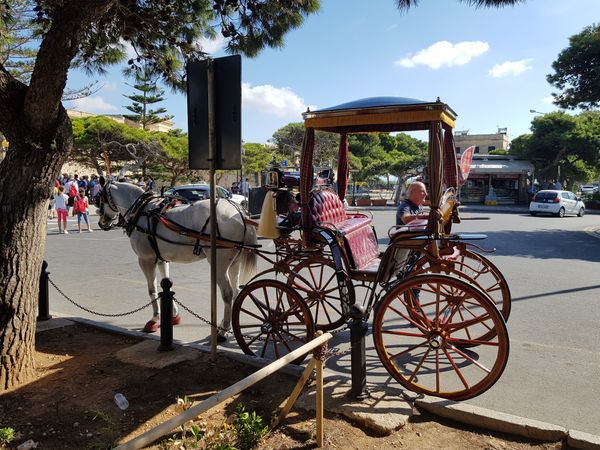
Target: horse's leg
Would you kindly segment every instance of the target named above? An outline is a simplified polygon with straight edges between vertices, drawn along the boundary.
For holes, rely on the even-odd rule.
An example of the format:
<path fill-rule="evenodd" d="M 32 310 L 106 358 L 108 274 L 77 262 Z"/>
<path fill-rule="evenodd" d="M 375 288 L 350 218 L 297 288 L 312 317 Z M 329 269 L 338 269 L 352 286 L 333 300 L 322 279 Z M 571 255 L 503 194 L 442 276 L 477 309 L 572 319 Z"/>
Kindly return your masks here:
<path fill-rule="evenodd" d="M 156 277 L 156 263 L 154 259 L 144 259 L 140 257 L 138 260 L 139 265 L 143 272 L 146 278 L 149 296 L 152 302 L 153 316 L 151 320 L 147 322 L 142 331 L 149 333 L 158 331 L 160 320 L 160 309 L 158 299 L 158 293 Z"/>
<path fill-rule="evenodd" d="M 161 278 L 161 282 L 165 278 L 169 278 L 169 263 L 165 261 L 158 261 L 158 267 Z M 173 302 L 172 319 L 172 324 L 177 325 L 181 323 L 181 318 L 178 312 L 178 307 L 177 303 Z"/>

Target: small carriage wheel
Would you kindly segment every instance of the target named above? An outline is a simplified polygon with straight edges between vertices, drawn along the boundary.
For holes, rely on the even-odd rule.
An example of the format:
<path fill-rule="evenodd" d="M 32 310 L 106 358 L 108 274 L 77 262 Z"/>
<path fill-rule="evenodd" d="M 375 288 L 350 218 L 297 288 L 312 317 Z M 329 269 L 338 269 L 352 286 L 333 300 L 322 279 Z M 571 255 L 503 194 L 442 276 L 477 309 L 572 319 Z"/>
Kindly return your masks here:
<path fill-rule="evenodd" d="M 509 317 L 511 309 L 511 294 L 507 281 L 500 271 L 490 260 L 475 252 L 465 249 L 456 260 L 444 260 L 442 265 L 438 270 L 442 273 L 449 275 L 454 275 L 471 283 L 475 284 L 488 295 L 504 318 L 506 322 Z M 429 260 L 422 258 L 416 264 L 411 274 L 415 274 L 427 272 L 431 272 L 432 268 Z M 494 336 L 489 332 L 487 332 L 478 338 L 480 340 L 486 340 Z M 412 307 L 408 312 L 413 316 L 413 311 Z"/>
<path fill-rule="evenodd" d="M 324 258 L 313 259 L 304 259 L 292 269 L 288 279 L 288 284 L 304 299 L 310 310 L 317 330 L 327 331 L 339 328 L 346 320 L 350 305 L 354 303 L 355 298 L 353 285 L 347 277 L 343 287 L 347 295 L 347 301 L 342 301 L 342 297 L 336 274 L 334 261 Z"/>
<path fill-rule="evenodd" d="M 374 342 L 379 358 L 391 376 L 408 389 L 417 392 L 453 400 L 464 400 L 477 396 L 491 387 L 500 377 L 508 360 L 509 342 L 504 320 L 492 302 L 481 290 L 457 278 L 439 274 L 422 274 L 405 279 L 390 290 L 377 305 L 373 327 Z M 493 337 L 488 340 L 481 340 L 475 337 L 485 334 L 482 330 L 492 331 Z M 420 320 L 415 320 L 407 313 L 407 309 L 415 307 Z"/>
<path fill-rule="evenodd" d="M 284 356 L 312 339 L 314 334 L 314 325 L 310 311 L 298 293 L 287 285 L 279 281 L 262 279 L 248 284 L 239 294 L 234 303 L 232 313 L 232 325 L 235 337 L 240 347 L 244 353 L 274 360 Z M 305 354 L 292 362 L 298 364 L 306 357 Z"/>

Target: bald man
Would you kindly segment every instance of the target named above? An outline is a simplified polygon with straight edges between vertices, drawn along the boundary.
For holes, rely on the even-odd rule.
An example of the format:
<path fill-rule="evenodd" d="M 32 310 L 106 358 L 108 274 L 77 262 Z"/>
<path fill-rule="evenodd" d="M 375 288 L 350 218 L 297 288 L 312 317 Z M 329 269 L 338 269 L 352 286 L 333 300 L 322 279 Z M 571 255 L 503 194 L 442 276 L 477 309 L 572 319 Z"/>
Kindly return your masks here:
<path fill-rule="evenodd" d="M 427 195 L 427 191 L 425 185 L 421 182 L 416 181 L 410 184 L 406 192 L 406 198 L 398 207 L 396 215 L 396 225 L 406 225 L 417 219 L 428 219 L 428 214 L 423 213 L 422 206 L 425 202 L 425 199 Z"/>

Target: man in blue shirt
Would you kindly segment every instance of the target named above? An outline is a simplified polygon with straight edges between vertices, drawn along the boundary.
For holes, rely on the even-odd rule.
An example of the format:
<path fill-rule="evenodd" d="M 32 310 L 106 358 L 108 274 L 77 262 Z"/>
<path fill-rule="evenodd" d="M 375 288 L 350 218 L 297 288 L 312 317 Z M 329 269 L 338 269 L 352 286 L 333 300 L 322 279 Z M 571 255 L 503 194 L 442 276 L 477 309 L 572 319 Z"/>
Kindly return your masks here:
<path fill-rule="evenodd" d="M 424 204 L 427 193 L 425 185 L 421 182 L 416 181 L 410 184 L 406 192 L 406 198 L 398 207 L 396 215 L 396 225 L 406 225 L 416 219 L 427 219 L 428 214 L 423 213 L 422 206 Z"/>

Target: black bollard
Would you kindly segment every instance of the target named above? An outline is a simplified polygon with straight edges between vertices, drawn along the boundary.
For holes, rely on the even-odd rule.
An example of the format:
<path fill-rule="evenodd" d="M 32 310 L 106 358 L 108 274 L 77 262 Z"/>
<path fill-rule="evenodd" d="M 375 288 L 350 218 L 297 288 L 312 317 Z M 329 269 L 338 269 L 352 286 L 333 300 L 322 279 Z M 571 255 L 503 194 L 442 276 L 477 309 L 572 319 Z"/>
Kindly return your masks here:
<path fill-rule="evenodd" d="M 366 386 L 366 353 L 365 338 L 368 331 L 368 324 L 365 319 L 365 311 L 360 305 L 352 305 L 350 312 L 351 320 L 349 325 L 351 338 L 351 362 L 352 384 L 351 390 L 349 391 L 348 396 L 353 399 L 362 400 L 370 396 L 369 392 Z"/>
<path fill-rule="evenodd" d="M 40 276 L 39 286 L 38 305 L 38 314 L 37 321 L 44 321 L 49 320 L 53 317 L 49 313 L 49 289 L 48 276 L 51 272 L 47 272 L 48 263 L 44 260 L 42 264 L 42 268 Z"/>
<path fill-rule="evenodd" d="M 174 292 L 170 290 L 173 285 L 172 281 L 168 277 L 161 280 L 160 286 L 163 290 L 159 293 L 161 314 L 160 319 L 160 345 L 158 348 L 159 351 L 171 351 L 175 349 L 173 342 L 173 329 L 172 320 L 173 302 Z"/>

